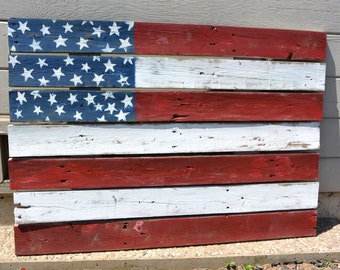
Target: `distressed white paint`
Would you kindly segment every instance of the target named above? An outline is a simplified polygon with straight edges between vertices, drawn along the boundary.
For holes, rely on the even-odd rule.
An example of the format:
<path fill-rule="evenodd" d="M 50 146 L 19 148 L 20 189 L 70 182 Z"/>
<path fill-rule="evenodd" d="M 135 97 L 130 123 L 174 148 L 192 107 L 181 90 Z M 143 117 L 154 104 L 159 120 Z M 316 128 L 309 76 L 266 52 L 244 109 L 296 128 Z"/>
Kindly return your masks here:
<path fill-rule="evenodd" d="M 216 58 L 192 58 L 184 57 L 176 58 L 154 57 L 138 57 L 136 60 L 136 87 L 147 88 L 159 87 L 166 88 L 196 88 L 219 89 L 267 90 L 309 90 L 324 91 L 325 83 L 325 63 L 270 61 L 237 60 Z"/>
<path fill-rule="evenodd" d="M 192 215 L 236 213 L 289 210 L 306 209 L 313 209 L 317 208 L 318 182 L 307 182 L 305 183 L 263 184 L 241 185 L 198 187 L 162 188 L 93 190 L 63 191 L 23 192 L 14 194 L 14 203 L 21 206 L 15 209 L 15 220 L 16 224 L 89 220 L 101 220 L 127 218 Z"/>
<path fill-rule="evenodd" d="M 269 124 L 265 123 L 247 124 L 213 123 L 191 124 L 137 124 L 85 125 L 21 125 L 9 126 L 9 151 L 11 157 L 40 156 L 96 155 L 129 154 L 151 154 L 174 153 L 213 152 L 248 151 L 278 151 L 301 150 L 314 150 L 319 148 L 319 122 L 307 122 L 305 123 L 285 123 Z"/>

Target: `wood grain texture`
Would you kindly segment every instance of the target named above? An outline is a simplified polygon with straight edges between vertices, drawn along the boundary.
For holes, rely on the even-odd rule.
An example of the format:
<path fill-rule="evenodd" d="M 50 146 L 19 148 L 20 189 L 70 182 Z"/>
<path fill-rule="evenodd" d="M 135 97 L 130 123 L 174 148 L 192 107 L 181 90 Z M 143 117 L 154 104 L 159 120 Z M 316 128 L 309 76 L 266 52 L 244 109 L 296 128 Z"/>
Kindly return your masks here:
<path fill-rule="evenodd" d="M 312 63 L 269 61 L 236 60 L 222 59 L 187 59 L 183 58 L 179 59 L 159 57 L 138 57 L 136 60 L 136 72 L 135 77 L 136 87 L 147 88 L 151 87 L 172 88 L 194 88 L 217 89 L 280 90 L 307 90 L 324 91 L 325 77 L 325 65 L 322 63 Z"/>
<path fill-rule="evenodd" d="M 128 91 L 94 91 L 82 90 L 62 91 L 12 90 L 9 94 L 11 121 L 27 122 L 42 122 L 46 121 L 55 122 L 102 122 L 104 115 L 105 122 L 116 122 L 120 121 L 137 122 L 188 122 L 259 121 L 313 121 L 322 119 L 322 93 L 299 93 L 237 92 L 200 92 L 196 91 L 188 92 L 139 91 L 135 92 Z M 127 115 L 121 119 L 118 113 L 121 109 Z M 74 118 L 75 113 L 79 111 L 82 115 L 81 119 Z M 57 106 L 50 103 L 52 95 L 57 101 Z M 109 108 L 114 103 L 114 113 Z M 93 101 L 89 102 L 88 96 L 93 97 Z M 35 113 L 38 106 L 40 109 L 39 113 Z M 25 101 L 18 98 L 23 95 Z M 58 111 L 58 107 L 63 109 Z M 73 96 L 74 100 L 69 98 Z"/>
<path fill-rule="evenodd" d="M 229 185 L 198 187 L 194 186 L 169 188 L 144 188 L 91 190 L 63 191 L 19 192 L 14 193 L 14 202 L 17 206 L 14 211 L 16 224 L 24 224 L 77 221 L 153 217 L 197 215 L 275 211 L 306 209 L 313 209 L 317 208 L 318 188 L 319 182 L 305 182 L 303 183 L 283 183 L 236 185 Z"/>
<path fill-rule="evenodd" d="M 256 57 L 295 60 L 325 60 L 326 34 L 324 33 L 267 29 L 262 29 L 220 26 L 177 24 L 143 23 L 135 22 L 135 52 L 138 54 L 159 54 L 198 55 L 215 55 L 239 57 Z"/>
<path fill-rule="evenodd" d="M 325 83 L 325 63 L 302 62 L 237 60 L 218 58 L 211 58 L 207 59 L 187 57 L 174 58 L 166 57 L 142 57 L 130 58 L 130 63 L 124 63 L 127 58 L 119 57 L 102 57 L 94 61 L 93 56 L 72 56 L 73 64 L 64 65 L 68 57 L 33 54 L 35 55 L 9 55 L 13 62 L 10 66 L 9 81 L 9 86 L 49 86 L 72 87 L 76 86 L 91 87 L 174 88 L 233 89 L 256 90 L 297 90 L 324 91 Z M 44 59 L 50 64 L 39 66 L 39 59 Z M 87 71 L 83 69 L 83 63 L 89 63 L 91 69 Z M 108 69 L 107 64 L 115 66 Z"/>
<path fill-rule="evenodd" d="M 236 1 L 228 1 L 216 0 L 213 2 L 207 2 L 202 0 L 188 1 L 163 1 L 157 2 L 149 0 L 144 0 L 136 2 L 132 0 L 128 0 L 123 2 L 117 1 L 103 0 L 95 5 L 90 0 L 82 1 L 80 5 L 75 5 L 71 2 L 66 2 L 42 0 L 35 1 L 31 0 L 23 2 L 19 0 L 15 0 L 8 2 L 4 2 L 2 6 L 1 19 L 6 20 L 11 17 L 42 18 L 56 18 L 60 19 L 81 18 L 85 18 L 88 20 L 93 20 L 97 19 L 102 20 L 124 20 L 127 18 L 136 21 L 147 22 L 161 22 L 205 24 L 209 24 L 252 27 L 317 30 L 332 32 L 339 32 L 340 12 L 335 8 L 338 4 L 337 0 L 328 1 L 324 0 L 319 1 L 315 0 L 310 1 L 304 0 L 286 2 L 267 0 L 263 1 L 257 0 L 253 3 L 252 8 L 249 8 L 249 2 L 245 0 Z"/>
<path fill-rule="evenodd" d="M 301 211 L 280 212 L 234 215 L 228 215 L 200 217 L 167 218 L 159 219 L 126 220 L 120 221 L 59 224 L 31 225 L 14 226 L 15 240 L 15 255 L 31 255 L 61 253 L 101 251 L 108 250 L 122 250 L 148 248 L 182 246 L 248 241 L 260 239 L 271 239 L 292 237 L 315 236 L 316 210 Z M 67 238 L 68 244 L 64 245 Z"/>
<path fill-rule="evenodd" d="M 152 121 L 174 121 L 176 122 L 205 121 L 280 121 L 303 120 L 310 121 L 322 119 L 322 104 L 323 94 L 319 93 L 315 94 L 311 93 L 274 93 L 234 92 L 135 92 L 135 111 L 137 121 L 145 122 Z"/>
<path fill-rule="evenodd" d="M 190 156 L 154 157 L 128 157 L 106 158 L 86 158 L 14 159 L 8 161 L 10 173 L 11 185 L 11 190 L 37 190 L 60 189 L 78 189 L 128 187 L 169 186 L 196 185 L 230 184 L 264 182 L 309 181 L 318 179 L 318 154 L 307 153 L 305 154 L 285 154 L 245 155 Z"/>
<path fill-rule="evenodd" d="M 100 125 L 60 125 L 56 126 L 44 125 L 25 125 L 9 126 L 9 147 L 10 157 L 43 156 L 111 155 L 136 154 L 194 153 L 248 151 L 276 151 L 317 150 L 319 146 L 319 122 L 288 123 L 283 122 L 274 124 L 257 123 L 253 124 L 208 123 L 198 124 L 142 124 L 126 125 L 122 124 Z"/>

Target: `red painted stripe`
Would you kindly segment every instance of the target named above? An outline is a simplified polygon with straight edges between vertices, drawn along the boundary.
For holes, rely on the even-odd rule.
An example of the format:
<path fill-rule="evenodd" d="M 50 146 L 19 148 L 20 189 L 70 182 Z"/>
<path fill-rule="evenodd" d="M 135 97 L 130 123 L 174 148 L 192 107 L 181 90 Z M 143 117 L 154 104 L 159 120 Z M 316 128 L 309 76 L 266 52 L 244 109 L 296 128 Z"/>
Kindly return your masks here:
<path fill-rule="evenodd" d="M 325 60 L 326 56 L 326 34 L 321 32 L 299 31 L 272 29 L 248 28 L 219 26 L 176 24 L 148 23 L 141 23 L 135 22 L 135 53 L 140 54 L 200 55 L 211 56 L 258 57 L 280 59 L 305 60 Z"/>
<path fill-rule="evenodd" d="M 312 121 L 322 119 L 322 111 L 323 93 L 290 93 L 250 92 L 135 92 L 135 104 L 136 120 L 141 122 L 162 121 L 188 122 L 192 121 L 205 122 L 212 121 L 216 122 L 227 121 Z"/>
<path fill-rule="evenodd" d="M 238 215 L 173 218 L 138 220 L 114 221 L 109 222 L 89 223 L 55 224 L 14 226 L 16 255 L 52 254 L 57 253 L 82 252 L 112 250 L 120 250 L 197 245 L 247 241 L 307 236 L 314 236 L 316 232 L 316 210 L 280 212 Z"/>
<path fill-rule="evenodd" d="M 318 180 L 318 154 L 312 153 L 304 153 L 302 154 L 269 154 L 247 155 L 189 156 L 155 157 L 123 157 L 101 158 L 72 158 L 28 159 L 9 159 L 10 184 L 12 190 L 28 190 L 33 189 L 37 190 L 52 189 L 79 189 L 129 187 L 168 186 L 225 184 L 238 184 L 243 183 Z"/>

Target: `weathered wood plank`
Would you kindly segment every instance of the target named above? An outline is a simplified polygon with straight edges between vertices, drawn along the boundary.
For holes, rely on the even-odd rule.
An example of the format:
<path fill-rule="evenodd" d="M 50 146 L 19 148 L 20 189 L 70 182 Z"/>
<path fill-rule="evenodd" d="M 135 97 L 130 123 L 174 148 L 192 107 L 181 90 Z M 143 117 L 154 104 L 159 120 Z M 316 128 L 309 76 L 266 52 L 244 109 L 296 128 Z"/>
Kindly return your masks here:
<path fill-rule="evenodd" d="M 10 30 L 9 43 L 10 51 L 25 52 L 39 51 L 50 52 L 70 52 L 129 53 L 134 52 L 138 54 L 194 55 L 254 57 L 296 60 L 325 60 L 326 34 L 317 32 L 268 29 L 261 29 L 234 27 L 201 25 L 175 24 L 108 21 L 95 21 L 89 22 L 77 20 L 71 20 L 23 19 L 10 19 L 8 25 Z"/>
<path fill-rule="evenodd" d="M 116 122 L 120 121 L 139 122 L 203 122 L 212 121 L 216 122 L 227 121 L 288 121 L 294 120 L 309 121 L 322 120 L 322 105 L 323 93 L 288 93 L 248 92 L 180 92 L 140 91 L 136 92 L 126 91 L 97 91 L 79 90 L 65 91 L 11 90 L 9 94 L 11 121 L 26 121 L 33 122 L 37 121 L 66 122 Z M 77 111 L 82 114 L 82 119 L 73 118 Z M 119 117 L 120 110 L 127 116 L 123 119 Z"/>
<path fill-rule="evenodd" d="M 326 34 L 314 32 L 285 30 L 230 27 L 211 25 L 168 24 L 152 23 L 137 23 L 135 25 L 135 52 L 138 54 L 156 54 L 161 55 L 165 54 L 194 55 L 218 55 L 244 57 L 256 57 L 295 60 L 324 60 L 326 57 Z"/>
<path fill-rule="evenodd" d="M 9 55 L 9 86 L 38 86 L 99 87 L 178 88 L 227 89 L 260 90 L 297 90 L 324 91 L 325 83 L 325 63 L 301 62 L 237 60 L 218 58 L 211 58 L 207 59 L 184 57 L 177 58 L 163 57 L 141 57 L 131 58 L 117 57 L 69 56 L 37 55 Z"/>
<path fill-rule="evenodd" d="M 319 148 L 319 123 L 315 122 L 289 123 L 290 122 L 273 124 L 259 123 L 250 124 L 210 123 L 196 124 L 192 123 L 184 124 L 137 124 L 127 125 L 122 124 L 100 125 L 60 125 L 56 126 L 42 125 L 25 125 L 9 126 L 9 147 L 10 157 L 43 156 L 111 155 L 130 154 L 147 154 L 209 152 L 262 151 L 315 150 Z"/>
<path fill-rule="evenodd" d="M 262 239 L 262 240 L 280 238 L 311 236 L 316 235 L 316 210 L 307 210 L 303 211 L 277 212 L 250 214 L 223 215 L 217 216 L 172 218 L 100 222 L 61 224 L 29 225 L 14 226 L 16 255 L 31 255 L 61 253 L 84 252 L 112 250 L 119 250 L 149 248 L 196 245 L 248 241 Z M 65 239 L 69 241 L 65 246 Z"/>
<path fill-rule="evenodd" d="M 310 181 L 318 179 L 318 154 L 312 153 L 302 154 L 275 154 L 243 155 L 189 156 L 155 157 L 127 157 L 105 158 L 86 158 L 10 159 L 8 163 L 10 171 L 11 190 L 32 190 L 98 188 L 133 187 L 165 186 L 200 185 L 223 184 L 230 184 L 262 182 Z"/>
<path fill-rule="evenodd" d="M 58 222 L 136 218 L 170 216 L 198 215 L 273 211 L 307 209 L 313 209 L 317 208 L 318 182 L 313 182 L 300 183 L 232 185 L 200 187 L 152 188 L 89 190 L 24 192 L 14 193 L 14 202 L 17 206 L 14 211 L 16 224 L 24 224 Z"/>

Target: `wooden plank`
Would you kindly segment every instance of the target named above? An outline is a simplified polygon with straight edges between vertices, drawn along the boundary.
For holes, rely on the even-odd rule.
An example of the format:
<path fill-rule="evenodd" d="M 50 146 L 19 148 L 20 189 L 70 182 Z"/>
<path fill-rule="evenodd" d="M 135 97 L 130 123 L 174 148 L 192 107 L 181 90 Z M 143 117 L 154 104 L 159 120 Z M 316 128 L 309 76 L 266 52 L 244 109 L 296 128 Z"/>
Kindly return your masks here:
<path fill-rule="evenodd" d="M 138 57 L 134 58 L 114 57 L 106 57 L 95 58 L 91 56 L 55 56 L 39 55 L 9 55 L 9 86 L 31 86 L 106 87 L 171 88 L 235 89 L 252 90 L 299 90 L 324 91 L 325 79 L 325 63 L 301 62 L 236 60 L 220 58 L 211 58 L 207 59 L 186 57 L 175 58 L 161 57 Z M 92 69 L 84 68 L 84 64 L 88 64 Z"/>
<path fill-rule="evenodd" d="M 270 29 L 264 29 L 202 25 L 176 24 L 144 23 L 135 22 L 135 52 L 138 54 L 156 54 L 161 55 L 165 54 L 194 55 L 213 55 L 245 57 L 256 57 L 295 60 L 324 60 L 326 57 L 326 34 L 314 32 L 284 30 Z"/>
<path fill-rule="evenodd" d="M 275 154 L 243 155 L 189 156 L 155 157 L 128 157 L 106 158 L 88 158 L 12 159 L 8 160 L 12 190 L 76 189 L 130 187 L 167 186 L 224 184 L 235 184 L 261 182 L 278 182 L 312 180 L 318 180 L 318 154 L 312 153 L 302 154 Z"/>
<path fill-rule="evenodd" d="M 209 123 L 197 124 L 193 123 L 183 124 L 141 124 L 127 125 L 122 124 L 100 125 L 60 125 L 56 126 L 42 125 L 25 125 L 9 126 L 9 147 L 10 157 L 43 156 L 111 155 L 130 154 L 147 154 L 209 152 L 260 151 L 272 151 L 315 150 L 319 148 L 319 123 L 315 122 L 289 123 L 273 123 L 275 124 L 257 123 L 251 124 Z"/>
<path fill-rule="evenodd" d="M 26 224 L 56 222 L 134 218 L 174 216 L 220 214 L 290 210 L 307 209 L 313 209 L 317 208 L 318 182 L 305 182 L 303 183 L 284 183 L 237 185 L 228 185 L 200 187 L 150 188 L 89 190 L 24 192 L 14 193 L 14 202 L 17 206 L 14 211 L 16 224 Z"/>
<path fill-rule="evenodd" d="M 307 210 L 305 211 L 275 212 L 267 213 L 229 215 L 198 217 L 168 218 L 158 219 L 128 220 L 118 221 L 60 224 L 34 225 L 22 225 L 14 227 L 16 255 L 30 255 L 62 253 L 136 249 L 211 244 L 247 241 L 262 239 L 262 240 L 293 237 L 312 236 L 316 235 L 316 210 Z M 68 245 L 64 245 L 67 238 Z"/>
<path fill-rule="evenodd" d="M 10 117 L 6 115 L 0 115 L 0 135 L 7 135 L 8 131 L 7 133 L 7 126 L 9 125 L 10 121 Z"/>
<path fill-rule="evenodd" d="M 288 93 L 248 92 L 172 92 L 146 91 L 141 92 L 121 91 L 98 91 L 78 90 L 66 91 L 12 90 L 9 94 L 11 121 L 25 121 L 34 122 L 38 121 L 67 122 L 104 122 L 117 122 L 121 121 L 136 122 L 205 122 L 212 121 L 216 122 L 227 121 L 287 121 L 295 120 L 310 121 L 322 119 L 322 107 L 323 93 Z M 82 119 L 73 118 L 77 111 L 82 114 Z M 119 111 L 127 116 L 123 119 L 119 117 Z M 50 102 L 53 95 L 55 102 Z"/>
<path fill-rule="evenodd" d="M 326 34 L 317 32 L 268 29 L 261 29 L 234 27 L 203 25 L 173 24 L 136 22 L 102 21 L 94 21 L 88 24 L 86 21 L 74 20 L 22 19 L 9 19 L 8 25 L 10 29 L 9 44 L 11 51 L 24 52 L 40 51 L 51 52 L 90 52 L 129 53 L 134 52 L 138 54 L 194 55 L 254 57 L 301 60 L 322 60 L 326 58 L 325 52 L 326 44 Z M 59 44 L 59 36 L 61 36 Z"/>
<path fill-rule="evenodd" d="M 123 20 L 127 18 L 133 18 L 137 21 L 168 22 L 174 22 L 209 24 L 232 25 L 248 27 L 263 27 L 292 29 L 321 30 L 331 32 L 339 32 L 339 27 L 340 15 L 336 8 L 338 5 L 338 0 L 332 0 L 328 1 L 306 0 L 295 1 L 285 3 L 279 2 L 274 2 L 270 0 L 258 1 L 249 9 L 249 1 L 243 0 L 226 2 L 222 0 L 215 1 L 213 5 L 209 2 L 202 0 L 198 0 L 178 3 L 174 3 L 170 1 L 164 1 L 156 2 L 151 0 L 139 1 L 129 0 L 122 2 L 115 1 L 113 5 L 111 0 L 104 0 L 93 5 L 93 1 L 85 0 L 79 5 L 75 5 L 71 2 L 64 3 L 53 2 L 52 7 L 50 1 L 41 1 L 37 7 L 36 1 L 28 0 L 24 2 L 18 0 L 14 0 L 9 2 L 5 1 L 2 7 L 1 19 L 6 20 L 15 14 L 16 16 L 30 18 L 58 18 L 62 19 L 77 18 L 87 18 L 87 20 L 112 20 L 113 17 L 117 20 Z"/>

